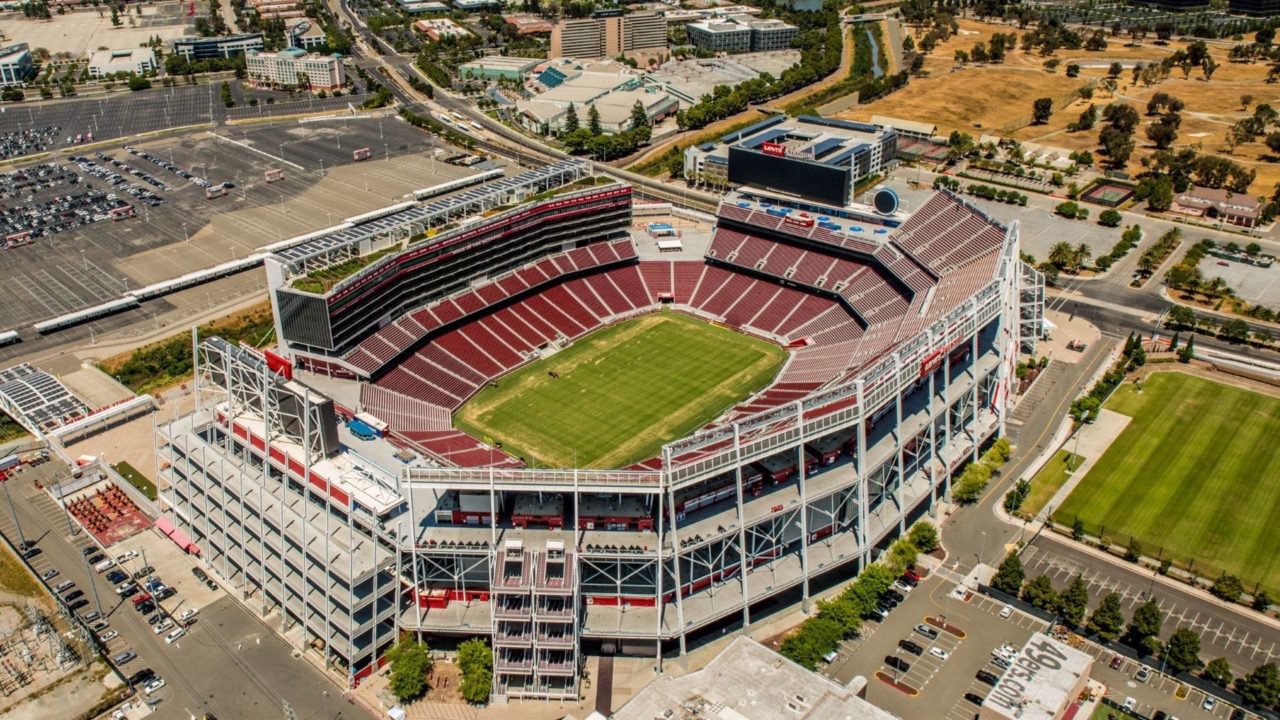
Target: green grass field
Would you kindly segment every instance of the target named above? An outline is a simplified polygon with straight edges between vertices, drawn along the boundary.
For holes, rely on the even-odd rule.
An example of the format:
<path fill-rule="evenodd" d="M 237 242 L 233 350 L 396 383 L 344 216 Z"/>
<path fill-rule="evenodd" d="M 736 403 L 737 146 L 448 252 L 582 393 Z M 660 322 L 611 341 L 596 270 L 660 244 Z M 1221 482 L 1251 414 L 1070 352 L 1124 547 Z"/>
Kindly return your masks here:
<path fill-rule="evenodd" d="M 1033 517 L 1038 514 L 1064 484 L 1069 477 L 1068 470 L 1079 466 L 1083 459 L 1065 450 L 1060 450 L 1054 456 L 1032 479 L 1031 490 L 1021 507 L 1021 514 L 1028 517 Z"/>
<path fill-rule="evenodd" d="M 665 442 L 686 435 L 767 384 L 785 361 L 786 352 L 778 346 L 677 313 L 656 313 L 630 320 L 594 332 L 552 356 L 527 366 L 499 380 L 499 387 L 484 389 L 456 412 L 453 424 L 477 437 L 500 441 L 505 451 L 545 466 L 617 468 L 654 456 Z"/>
<path fill-rule="evenodd" d="M 1069 525 L 1077 514 L 1084 522 L 1088 533 L 1095 534 L 1105 525 L 1107 537 L 1123 543 L 1130 535 L 1141 541 L 1143 553 L 1154 556 L 1159 552 L 1184 568 L 1194 558 L 1193 571 L 1211 577 L 1223 571 L 1237 575 L 1251 591 L 1257 581 L 1274 594 L 1280 587 L 1280 536 L 1274 531 L 1274 518 L 1280 515 L 1280 436 L 1280 400 L 1180 373 L 1166 371 L 1149 376 L 1140 395 L 1132 383 L 1120 386 L 1105 407 L 1134 418 L 1053 516 L 1056 521 Z"/>

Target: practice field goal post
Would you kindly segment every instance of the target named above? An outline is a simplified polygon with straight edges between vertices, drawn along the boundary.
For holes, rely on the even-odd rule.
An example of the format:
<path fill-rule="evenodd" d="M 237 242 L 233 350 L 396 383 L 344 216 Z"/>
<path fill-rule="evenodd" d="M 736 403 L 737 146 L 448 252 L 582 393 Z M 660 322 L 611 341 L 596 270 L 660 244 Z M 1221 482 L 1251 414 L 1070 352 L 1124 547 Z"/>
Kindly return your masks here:
<path fill-rule="evenodd" d="M 353 161 L 360 161 L 368 159 L 371 155 L 370 148 L 366 147 L 366 148 L 357 149 L 353 151 Z"/>
<path fill-rule="evenodd" d="M 270 184 L 284 179 L 285 176 L 283 167 L 265 171 L 264 178 L 266 183 Z"/>

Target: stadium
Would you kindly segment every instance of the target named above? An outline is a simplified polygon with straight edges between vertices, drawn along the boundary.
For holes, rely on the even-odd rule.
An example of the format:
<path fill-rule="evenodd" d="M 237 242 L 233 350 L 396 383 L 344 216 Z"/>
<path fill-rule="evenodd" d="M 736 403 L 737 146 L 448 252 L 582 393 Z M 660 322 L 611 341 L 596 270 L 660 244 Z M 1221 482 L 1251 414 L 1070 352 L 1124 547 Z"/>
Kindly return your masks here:
<path fill-rule="evenodd" d="M 157 428 L 163 502 L 175 527 L 190 536 L 211 569 L 290 638 L 355 684 L 373 670 L 400 633 L 418 633 L 439 644 L 480 634 L 494 648 L 494 695 L 509 698 L 577 698 L 584 652 L 662 655 L 672 653 L 850 578 L 949 491 L 951 476 L 1003 430 L 1013 367 L 1034 345 L 1043 321 L 1041 277 L 1019 261 L 1017 225 L 1006 227 L 953 194 L 938 192 L 899 225 L 854 226 L 842 214 L 785 195 L 742 190 L 723 199 L 701 258 L 662 257 L 637 243 L 634 218 L 648 212 L 625 183 L 593 176 L 590 163 L 568 161 L 472 187 L 440 201 L 404 204 L 276 251 L 266 262 L 279 343 L 274 352 L 232 347 L 214 337 L 196 344 L 197 410 Z M 626 453 L 610 450 L 633 437 Z"/>

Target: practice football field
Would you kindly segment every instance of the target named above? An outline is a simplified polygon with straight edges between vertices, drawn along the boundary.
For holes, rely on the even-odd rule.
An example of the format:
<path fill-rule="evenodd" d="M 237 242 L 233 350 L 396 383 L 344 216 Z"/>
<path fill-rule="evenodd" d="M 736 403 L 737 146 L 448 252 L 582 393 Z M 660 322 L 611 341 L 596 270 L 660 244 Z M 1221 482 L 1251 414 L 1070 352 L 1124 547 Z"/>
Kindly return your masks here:
<path fill-rule="evenodd" d="M 518 370 L 478 393 L 455 414 L 454 426 L 482 439 L 500 442 L 504 451 L 524 459 L 532 466 L 618 468 L 655 456 L 665 442 L 687 435 L 770 382 L 784 361 L 787 353 L 776 345 L 678 313 L 660 312 L 633 319 L 590 333 L 562 351 Z"/>
<path fill-rule="evenodd" d="M 1139 539 L 1145 555 L 1167 557 L 1183 568 L 1194 558 L 1196 573 L 1212 577 L 1224 571 L 1239 577 L 1250 592 L 1258 582 L 1274 594 L 1280 587 L 1280 536 L 1274 522 L 1280 511 L 1280 400 L 1178 372 L 1159 372 L 1148 377 L 1139 395 L 1131 382 L 1120 386 L 1105 407 L 1134 418 L 1053 516 L 1056 521 L 1070 525 L 1078 515 L 1092 536 L 1104 525 L 1108 537 L 1124 544 L 1130 535 Z"/>

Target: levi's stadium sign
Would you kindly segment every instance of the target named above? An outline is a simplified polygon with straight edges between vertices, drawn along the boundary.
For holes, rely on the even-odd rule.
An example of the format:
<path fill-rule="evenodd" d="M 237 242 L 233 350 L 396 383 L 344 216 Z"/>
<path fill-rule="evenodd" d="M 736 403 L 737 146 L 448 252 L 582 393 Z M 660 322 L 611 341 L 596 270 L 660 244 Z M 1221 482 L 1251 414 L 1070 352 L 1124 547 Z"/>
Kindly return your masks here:
<path fill-rule="evenodd" d="M 760 146 L 763 153 L 773 156 L 780 157 L 785 157 L 787 153 L 786 146 L 780 143 L 764 142 Z"/>

